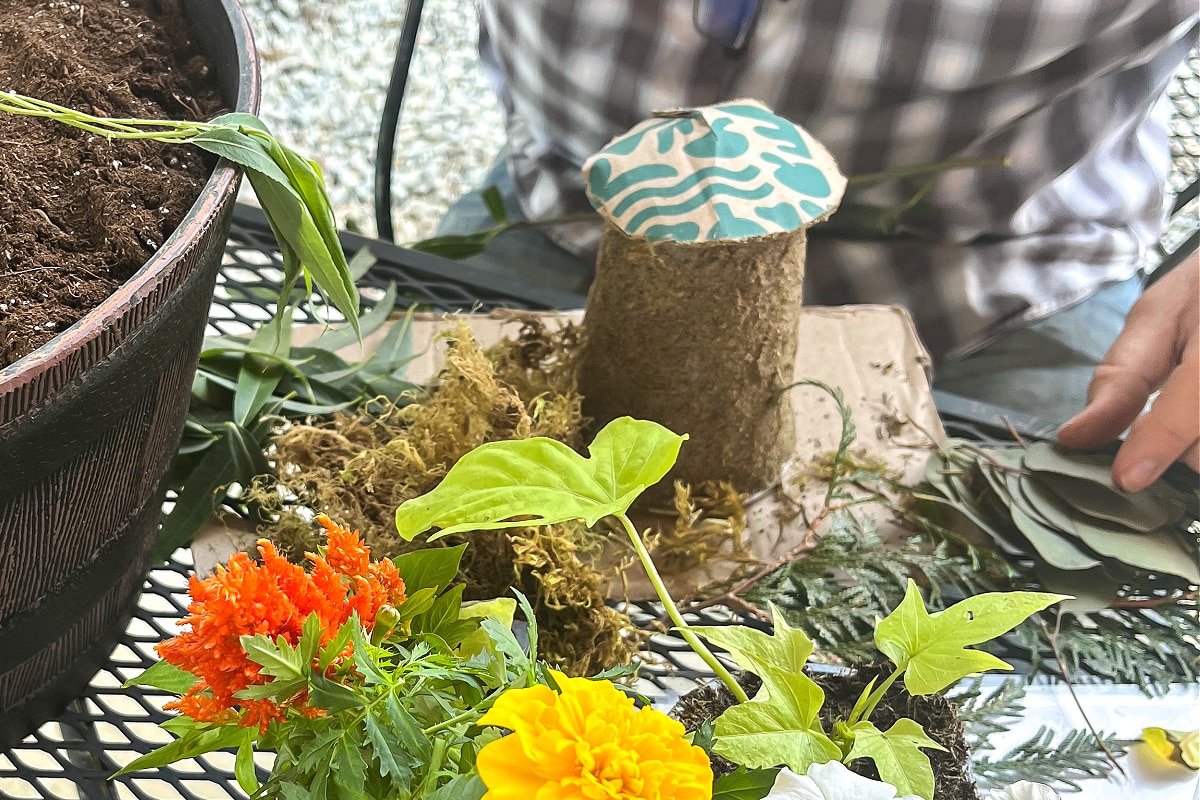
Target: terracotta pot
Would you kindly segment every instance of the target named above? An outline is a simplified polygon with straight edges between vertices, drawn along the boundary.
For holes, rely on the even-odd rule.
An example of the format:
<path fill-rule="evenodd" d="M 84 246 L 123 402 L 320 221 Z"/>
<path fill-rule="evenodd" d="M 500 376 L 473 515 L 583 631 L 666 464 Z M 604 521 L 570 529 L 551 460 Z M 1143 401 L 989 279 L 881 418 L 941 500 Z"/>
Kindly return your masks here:
<path fill-rule="evenodd" d="M 0 371 L 0 613 L 0 749 L 15 743 L 78 696 L 110 651 L 132 615 L 154 547 L 168 473 L 186 417 L 190 389 L 241 176 L 240 170 L 222 159 L 183 222 L 140 271 L 97 308 L 42 347 Z M 238 110 L 256 112 L 259 101 L 258 61 L 248 24 L 236 0 L 181 0 L 201 49 L 215 66 L 225 104 Z"/>

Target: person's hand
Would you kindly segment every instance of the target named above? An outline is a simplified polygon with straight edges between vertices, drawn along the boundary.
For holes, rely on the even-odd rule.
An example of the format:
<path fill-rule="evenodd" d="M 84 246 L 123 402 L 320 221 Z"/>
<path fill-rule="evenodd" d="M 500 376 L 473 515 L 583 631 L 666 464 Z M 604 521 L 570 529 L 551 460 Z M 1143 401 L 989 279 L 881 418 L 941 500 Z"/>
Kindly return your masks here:
<path fill-rule="evenodd" d="M 1133 423 L 1129 434 L 1113 463 L 1113 479 L 1122 490 L 1137 491 L 1151 484 L 1177 459 L 1200 471 L 1200 263 L 1198 252 L 1148 289 L 1132 308 L 1122 332 L 1095 371 L 1085 409 L 1059 429 L 1059 442 L 1074 449 L 1096 447 L 1114 439 Z M 1161 390 L 1148 413 L 1138 417 L 1151 393 Z"/>

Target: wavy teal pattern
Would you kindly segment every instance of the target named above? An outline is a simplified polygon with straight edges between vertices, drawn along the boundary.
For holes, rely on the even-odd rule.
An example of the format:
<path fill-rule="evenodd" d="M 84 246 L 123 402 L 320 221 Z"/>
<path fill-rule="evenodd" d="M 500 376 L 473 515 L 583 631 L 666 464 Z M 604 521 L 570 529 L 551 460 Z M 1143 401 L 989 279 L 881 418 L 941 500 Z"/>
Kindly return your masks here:
<path fill-rule="evenodd" d="M 668 198 L 682 193 L 703 182 L 721 178 L 735 182 L 746 182 L 759 177 L 762 171 L 757 168 L 749 166 L 739 172 L 720 167 L 712 166 L 703 168 L 675 184 L 667 186 L 652 186 L 627 192 L 613 209 L 613 213 L 618 216 L 622 215 L 633 205 L 651 198 Z"/>
<path fill-rule="evenodd" d="M 827 151 L 805 131 L 753 100 L 740 100 L 708 107 L 666 113 L 645 121 L 614 141 L 584 164 L 589 199 L 603 215 L 627 233 L 656 241 L 695 242 L 744 239 L 793 231 L 827 215 L 838 205 L 846 183 Z"/>

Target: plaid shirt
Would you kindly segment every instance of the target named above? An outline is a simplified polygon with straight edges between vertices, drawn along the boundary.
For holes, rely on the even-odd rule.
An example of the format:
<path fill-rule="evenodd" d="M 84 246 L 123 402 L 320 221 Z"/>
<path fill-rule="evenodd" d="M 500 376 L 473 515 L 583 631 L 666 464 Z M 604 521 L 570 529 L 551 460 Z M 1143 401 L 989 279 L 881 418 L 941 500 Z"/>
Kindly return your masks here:
<path fill-rule="evenodd" d="M 1169 163 L 1165 86 L 1197 38 L 1197 0 L 762 0 L 760 19 L 744 51 L 735 57 L 696 30 L 692 0 L 483 0 L 480 50 L 507 112 L 509 166 L 524 210 L 532 219 L 589 211 L 579 168 L 585 158 L 655 110 L 751 96 L 806 128 L 829 148 L 846 174 L 855 175 L 967 156 L 1011 158 L 1011 166 L 943 173 L 927 197 L 933 211 L 903 215 L 895 236 L 871 241 L 810 237 L 805 293 L 810 304 L 900 303 L 912 311 L 923 339 L 937 358 L 970 352 L 1008 328 L 1079 301 L 1103 284 L 1131 276 L 1164 224 Z M 924 180 L 899 180 L 854 192 L 854 201 L 896 206 L 913 196 Z M 549 231 L 560 244 L 585 257 L 593 257 L 600 225 L 574 224 Z"/>

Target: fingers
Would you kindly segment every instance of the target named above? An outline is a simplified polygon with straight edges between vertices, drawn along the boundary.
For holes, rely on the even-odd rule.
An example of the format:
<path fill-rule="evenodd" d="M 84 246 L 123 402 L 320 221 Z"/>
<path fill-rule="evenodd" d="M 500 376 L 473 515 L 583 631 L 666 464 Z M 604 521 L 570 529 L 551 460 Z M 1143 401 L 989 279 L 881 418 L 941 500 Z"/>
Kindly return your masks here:
<path fill-rule="evenodd" d="M 1127 439 L 1120 449 L 1113 465 L 1113 480 L 1125 491 L 1139 491 L 1157 479 L 1177 458 L 1186 457 L 1193 468 L 1197 467 L 1197 443 L 1200 437 L 1200 346 L 1194 338 L 1189 344 L 1179 365 L 1171 374 L 1149 412 L 1134 423 Z"/>
<path fill-rule="evenodd" d="M 1088 393 L 1088 403 L 1084 409 L 1061 428 L 1058 435 L 1059 441 L 1068 447 L 1083 448 L 1096 447 L 1114 439 L 1127 429 L 1142 410 L 1151 393 L 1164 381 L 1176 363 L 1174 343 L 1178 337 L 1178 313 L 1162 306 L 1175 304 L 1175 298 L 1147 293 L 1133 306 L 1123 330 L 1096 369 Z"/>
<path fill-rule="evenodd" d="M 1103 363 L 1097 367 L 1088 392 L 1088 404 L 1082 411 L 1062 426 L 1058 433 L 1058 441 L 1067 447 L 1084 449 L 1097 447 L 1115 439 L 1129 427 L 1143 409 L 1150 395 L 1166 373 L 1146 375 L 1137 368 L 1125 364 Z"/>

